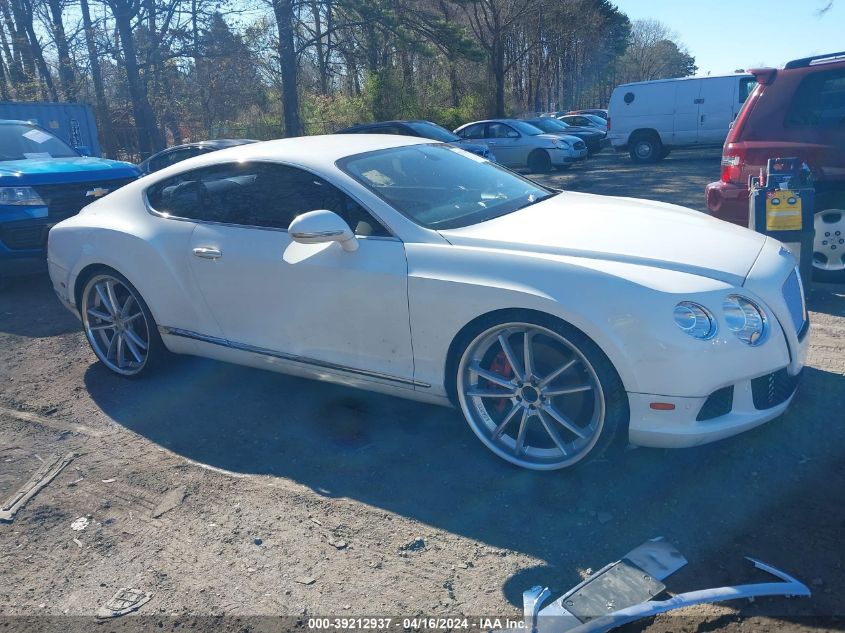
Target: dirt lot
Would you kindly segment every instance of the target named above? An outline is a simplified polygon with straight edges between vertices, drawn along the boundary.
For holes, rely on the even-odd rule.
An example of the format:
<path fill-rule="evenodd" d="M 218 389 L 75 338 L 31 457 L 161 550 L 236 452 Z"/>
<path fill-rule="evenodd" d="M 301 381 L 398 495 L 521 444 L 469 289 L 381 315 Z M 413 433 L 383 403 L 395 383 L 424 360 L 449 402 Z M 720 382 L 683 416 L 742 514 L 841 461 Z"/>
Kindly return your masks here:
<path fill-rule="evenodd" d="M 519 617 L 522 591 L 535 583 L 561 590 L 652 536 L 664 535 L 685 553 L 691 564 L 668 581 L 671 589 L 684 590 L 761 579 L 742 557 L 751 555 L 789 571 L 812 586 L 812 599 L 770 599 L 699 608 L 628 627 L 632 631 L 834 630 L 845 626 L 845 563 L 845 287 L 823 286 L 811 294 L 812 346 L 802 386 L 790 410 L 778 420 L 736 438 L 706 447 L 679 451 L 636 449 L 613 463 L 597 463 L 574 472 L 534 473 L 514 469 L 485 450 L 455 411 L 197 359 L 179 358 L 155 378 L 130 382 L 113 376 L 96 364 L 76 321 L 57 302 L 45 278 L 19 282 L 0 296 L 0 502 L 11 494 L 51 455 L 76 452 L 76 459 L 8 524 L 0 524 L 0 630 L 22 629 L 25 616 L 91 616 L 119 587 L 132 586 L 152 593 L 152 600 L 126 621 L 169 630 L 289 628 L 311 616 L 394 616 L 393 630 L 401 630 L 401 616 Z M 610 152 L 549 181 L 580 191 L 655 198 L 702 209 L 704 184 L 718 176 L 718 155 L 676 153 L 656 167 L 638 167 Z M 31 630 L 63 629 L 87 619 L 28 620 Z M 175 490 L 176 506 L 156 518 L 151 517 L 162 496 Z M 82 516 L 91 519 L 85 530 L 73 531 L 70 524 Z M 287 619 L 255 620 L 249 616 L 294 616 Z"/>

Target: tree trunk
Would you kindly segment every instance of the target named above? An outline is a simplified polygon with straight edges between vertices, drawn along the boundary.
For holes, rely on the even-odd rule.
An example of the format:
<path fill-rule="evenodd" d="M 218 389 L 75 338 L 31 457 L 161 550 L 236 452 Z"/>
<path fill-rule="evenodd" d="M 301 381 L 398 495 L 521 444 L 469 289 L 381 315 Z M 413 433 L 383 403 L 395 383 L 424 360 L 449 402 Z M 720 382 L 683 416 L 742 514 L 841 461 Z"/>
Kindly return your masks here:
<path fill-rule="evenodd" d="M 125 0 L 110 0 L 109 3 L 122 44 L 127 78 L 127 85 L 138 135 L 138 148 L 143 160 L 164 146 L 140 75 L 131 21 L 134 13 Z"/>
<path fill-rule="evenodd" d="M 315 29 L 315 45 L 317 60 L 319 79 L 319 90 L 321 95 L 325 95 L 329 93 L 328 80 L 328 68 L 323 38 L 322 21 L 320 11 L 320 2 L 317 0 L 312 0 L 311 5 Z"/>
<path fill-rule="evenodd" d="M 273 0 L 273 8 L 279 36 L 279 53 L 281 69 L 282 87 L 282 102 L 284 113 L 285 136 L 301 136 L 302 128 L 299 109 L 298 82 L 298 70 L 296 54 L 294 43 L 294 17 L 293 0 Z"/>
<path fill-rule="evenodd" d="M 18 27 L 22 32 L 24 39 L 28 39 L 28 48 L 43 82 L 42 88 L 46 88 L 46 95 L 54 101 L 58 101 L 58 95 L 48 67 L 44 58 L 43 52 L 34 29 L 32 7 L 29 0 L 12 0 L 12 8 Z"/>
<path fill-rule="evenodd" d="M 106 156 L 116 158 L 115 138 L 113 133 L 110 115 L 105 97 L 102 75 L 97 48 L 94 38 L 94 32 L 89 9 L 88 0 L 80 0 L 80 6 L 83 22 L 84 33 L 88 52 L 95 97 L 97 118 Z"/>
<path fill-rule="evenodd" d="M 76 101 L 77 97 L 76 84 L 74 68 L 70 55 L 69 47 L 63 23 L 61 0 L 47 0 L 52 20 L 52 29 L 58 55 L 59 71 L 59 78 L 65 100 L 71 102 Z"/>

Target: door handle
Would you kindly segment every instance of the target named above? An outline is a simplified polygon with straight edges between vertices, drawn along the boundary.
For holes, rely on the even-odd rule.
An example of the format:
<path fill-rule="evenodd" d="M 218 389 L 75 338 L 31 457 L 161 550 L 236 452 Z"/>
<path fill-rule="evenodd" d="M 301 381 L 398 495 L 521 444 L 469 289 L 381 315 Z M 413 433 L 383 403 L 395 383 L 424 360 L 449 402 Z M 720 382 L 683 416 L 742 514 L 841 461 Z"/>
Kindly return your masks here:
<path fill-rule="evenodd" d="M 701 123 L 704 123 L 705 119 L 705 115 L 701 115 L 700 120 Z"/>
<path fill-rule="evenodd" d="M 218 249 L 210 247 L 198 247 L 193 249 L 193 254 L 198 257 L 206 259 L 216 260 L 222 257 L 222 252 Z"/>

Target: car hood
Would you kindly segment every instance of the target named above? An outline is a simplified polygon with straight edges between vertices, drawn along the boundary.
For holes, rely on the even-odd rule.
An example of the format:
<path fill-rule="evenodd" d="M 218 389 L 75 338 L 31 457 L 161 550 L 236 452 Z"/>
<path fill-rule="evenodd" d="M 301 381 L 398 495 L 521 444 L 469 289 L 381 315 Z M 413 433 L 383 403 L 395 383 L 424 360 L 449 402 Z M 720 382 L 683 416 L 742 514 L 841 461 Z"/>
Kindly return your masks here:
<path fill-rule="evenodd" d="M 554 197 L 512 213 L 467 227 L 439 231 L 449 242 L 456 245 L 505 249 L 625 262 L 696 274 L 738 285 L 742 284 L 766 241 L 765 236 L 680 206 L 645 200 L 569 192 L 562 192 Z"/>
<path fill-rule="evenodd" d="M 138 168 L 130 163 L 93 157 L 69 157 L 64 158 L 29 159 L 10 161 L 0 161 L 0 184 L 21 185 L 54 184 L 130 178 L 139 176 Z"/>

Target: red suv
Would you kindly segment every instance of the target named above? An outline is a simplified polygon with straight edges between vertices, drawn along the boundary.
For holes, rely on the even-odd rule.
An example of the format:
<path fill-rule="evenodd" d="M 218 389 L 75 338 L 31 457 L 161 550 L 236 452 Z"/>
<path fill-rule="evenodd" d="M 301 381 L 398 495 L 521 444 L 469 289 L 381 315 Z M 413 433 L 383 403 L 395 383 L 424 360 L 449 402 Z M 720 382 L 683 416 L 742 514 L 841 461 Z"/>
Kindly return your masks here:
<path fill-rule="evenodd" d="M 769 68 L 750 70 L 758 83 L 737 116 L 724 145 L 720 180 L 706 186 L 706 204 L 712 216 L 744 226 L 749 224 L 748 180 L 750 175 L 758 175 L 770 157 L 799 157 L 810 166 L 814 175 L 816 191 L 816 210 L 813 264 L 816 278 L 828 281 L 845 282 L 845 52 L 790 61 L 782 70 Z"/>

